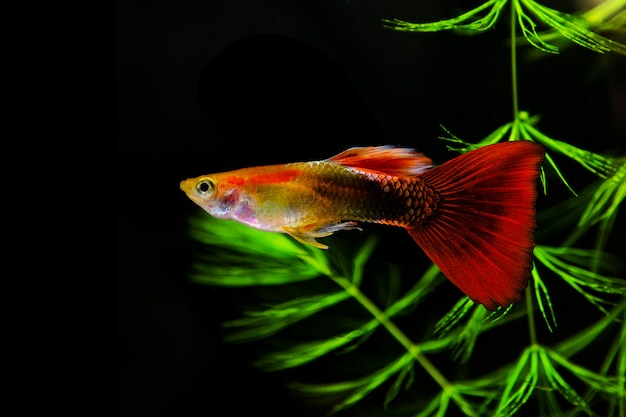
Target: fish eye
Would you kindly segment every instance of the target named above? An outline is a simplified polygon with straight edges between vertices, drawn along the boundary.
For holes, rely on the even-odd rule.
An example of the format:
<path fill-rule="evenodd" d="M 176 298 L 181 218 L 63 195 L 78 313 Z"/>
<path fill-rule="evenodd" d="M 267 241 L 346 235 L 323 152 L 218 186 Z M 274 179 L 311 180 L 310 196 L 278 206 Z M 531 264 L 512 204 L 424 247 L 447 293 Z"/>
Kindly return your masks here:
<path fill-rule="evenodd" d="M 207 178 L 202 180 L 197 183 L 196 187 L 196 191 L 200 194 L 204 195 L 205 194 L 210 194 L 214 191 L 215 187 L 215 182 L 212 180 Z"/>

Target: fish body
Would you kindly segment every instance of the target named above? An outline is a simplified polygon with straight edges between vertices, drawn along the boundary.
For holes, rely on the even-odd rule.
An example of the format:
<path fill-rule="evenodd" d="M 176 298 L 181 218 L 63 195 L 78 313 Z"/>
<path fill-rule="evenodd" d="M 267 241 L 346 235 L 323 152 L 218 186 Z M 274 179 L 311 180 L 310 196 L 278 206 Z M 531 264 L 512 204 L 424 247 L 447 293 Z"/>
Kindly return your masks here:
<path fill-rule="evenodd" d="M 217 218 L 234 220 L 260 230 L 287 233 L 299 241 L 323 249 L 328 247 L 316 240 L 340 231 L 358 228 L 359 222 L 379 223 L 404 228 L 448 278 L 473 300 L 491 310 L 518 301 L 529 279 L 534 241 L 536 185 L 544 152 L 542 146 L 526 141 L 519 141 L 486 146 L 457 157 L 435 168 L 430 159 L 412 149 L 387 146 L 352 148 L 326 160 L 254 167 L 190 178 L 181 182 L 180 187 L 192 201 Z"/>
<path fill-rule="evenodd" d="M 226 173 L 214 174 L 183 181 L 181 187 L 191 199 L 215 217 L 235 220 L 255 228 L 267 231 L 288 233 L 300 241 L 325 249 L 327 247 L 314 239 L 327 236 L 336 230 L 354 228 L 359 221 L 402 226 L 417 226 L 435 212 L 439 198 L 435 190 L 417 176 L 397 176 L 366 169 L 349 167 L 332 161 L 313 161 L 241 169 Z M 197 187 L 207 187 L 209 196 Z"/>

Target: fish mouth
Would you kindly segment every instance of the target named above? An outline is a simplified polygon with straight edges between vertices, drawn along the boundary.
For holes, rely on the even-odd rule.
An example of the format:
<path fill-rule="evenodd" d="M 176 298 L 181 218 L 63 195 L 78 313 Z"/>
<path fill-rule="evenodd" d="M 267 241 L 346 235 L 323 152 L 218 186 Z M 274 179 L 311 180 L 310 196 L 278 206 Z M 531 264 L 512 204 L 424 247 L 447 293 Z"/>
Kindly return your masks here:
<path fill-rule="evenodd" d="M 180 182 L 180 188 L 186 195 L 190 200 L 197 204 L 201 206 L 203 205 L 204 201 L 195 191 L 194 182 L 189 179 Z"/>
<path fill-rule="evenodd" d="M 180 189 L 185 193 L 188 198 L 196 204 L 202 207 L 207 204 L 207 200 L 203 198 L 196 192 L 195 185 L 195 181 L 192 179 L 187 179 L 180 182 Z"/>
<path fill-rule="evenodd" d="M 187 180 L 184 180 L 180 182 L 180 189 L 186 193 L 186 194 L 190 195 L 191 188 L 191 181 Z"/>

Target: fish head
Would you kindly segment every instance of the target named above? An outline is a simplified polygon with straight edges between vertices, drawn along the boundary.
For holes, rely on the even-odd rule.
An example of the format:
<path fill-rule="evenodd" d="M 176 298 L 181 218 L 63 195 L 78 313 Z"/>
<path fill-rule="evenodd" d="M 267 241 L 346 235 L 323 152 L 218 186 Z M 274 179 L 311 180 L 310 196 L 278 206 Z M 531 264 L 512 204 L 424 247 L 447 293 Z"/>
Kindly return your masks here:
<path fill-rule="evenodd" d="M 232 219 L 234 211 L 241 199 L 241 192 L 236 186 L 225 181 L 220 181 L 219 175 L 208 175 L 184 180 L 180 182 L 180 187 L 191 200 L 207 212 L 215 217 L 222 219 Z"/>

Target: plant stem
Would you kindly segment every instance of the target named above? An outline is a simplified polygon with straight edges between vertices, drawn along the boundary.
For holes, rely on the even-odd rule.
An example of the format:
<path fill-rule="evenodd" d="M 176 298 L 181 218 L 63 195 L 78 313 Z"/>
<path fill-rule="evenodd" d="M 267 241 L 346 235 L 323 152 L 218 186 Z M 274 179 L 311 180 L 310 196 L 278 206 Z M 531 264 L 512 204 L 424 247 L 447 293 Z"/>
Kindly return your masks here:
<path fill-rule="evenodd" d="M 537 345 L 536 327 L 535 326 L 534 311 L 532 303 L 532 292 L 529 285 L 526 290 L 526 301 L 528 321 L 529 330 L 529 334 L 531 345 Z"/>
<path fill-rule="evenodd" d="M 510 6 L 510 39 L 511 45 L 510 47 L 511 53 L 510 57 L 511 61 L 511 73 L 512 95 L 513 124 L 512 131 L 513 139 L 515 140 L 519 139 L 519 111 L 518 94 L 517 71 L 516 35 L 517 15 L 516 10 L 517 4 L 517 0 L 514 0 Z"/>
<path fill-rule="evenodd" d="M 388 316 L 355 286 L 347 279 L 343 277 L 331 276 L 332 279 L 364 307 L 375 319 L 379 321 L 382 325 L 415 359 L 430 376 L 440 385 L 444 392 L 448 393 L 458 406 L 468 415 L 476 415 L 471 405 L 460 395 L 455 390 L 454 385 L 449 382 L 446 378 L 421 351 L 420 346 L 414 343 L 390 320 Z"/>
<path fill-rule="evenodd" d="M 512 100 L 513 118 L 512 135 L 514 135 L 513 139 L 519 139 L 519 127 L 520 121 L 519 112 L 517 76 L 517 63 L 516 32 L 518 0 L 514 0 L 510 6 L 510 32 L 511 66 Z M 529 285 L 526 289 L 526 300 L 530 341 L 532 345 L 537 345 L 537 340 L 534 316 L 534 311 L 532 303 L 532 293 Z"/>

